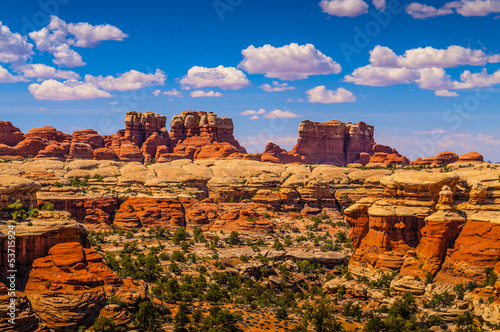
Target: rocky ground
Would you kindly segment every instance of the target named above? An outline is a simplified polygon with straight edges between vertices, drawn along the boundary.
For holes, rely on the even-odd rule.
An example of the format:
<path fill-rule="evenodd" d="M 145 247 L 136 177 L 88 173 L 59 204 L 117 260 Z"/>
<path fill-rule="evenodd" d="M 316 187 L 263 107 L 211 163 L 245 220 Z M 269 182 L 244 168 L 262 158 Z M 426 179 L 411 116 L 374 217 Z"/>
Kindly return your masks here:
<path fill-rule="evenodd" d="M 65 161 L 38 159 L 7 161 L 0 164 L 0 205 L 1 271 L 8 271 L 8 230 L 16 228 L 17 306 L 17 325 L 13 328 L 4 314 L 0 314 L 0 331 L 71 330 L 104 331 L 103 326 L 115 325 L 124 330 L 150 331 L 188 328 L 194 331 L 225 330 L 262 331 L 356 330 L 373 331 L 455 331 L 496 330 L 500 320 L 497 276 L 500 272 L 500 199 L 500 167 L 471 159 L 434 167 L 423 165 L 371 169 L 360 165 L 348 167 L 265 163 L 249 160 L 177 160 L 172 162 L 143 164 L 136 162 L 86 160 Z M 0 287 L 0 302 L 6 306 L 10 300 L 7 287 Z M 9 286 L 5 272 L 1 281 Z"/>

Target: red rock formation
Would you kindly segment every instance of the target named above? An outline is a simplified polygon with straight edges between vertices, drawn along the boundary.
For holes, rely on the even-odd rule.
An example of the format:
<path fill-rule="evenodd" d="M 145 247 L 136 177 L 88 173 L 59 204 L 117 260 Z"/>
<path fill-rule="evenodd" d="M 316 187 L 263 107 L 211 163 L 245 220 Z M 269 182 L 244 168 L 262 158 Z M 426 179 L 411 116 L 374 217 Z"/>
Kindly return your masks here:
<path fill-rule="evenodd" d="M 369 224 L 370 218 L 368 213 L 368 209 L 371 204 L 362 204 L 365 202 L 361 201 L 356 205 L 351 208 L 345 209 L 345 219 L 351 226 L 349 234 L 354 251 L 359 248 L 369 229 Z"/>
<path fill-rule="evenodd" d="M 25 289 L 25 293 L 34 310 L 46 326 L 57 331 L 77 329 L 80 325 L 92 322 L 111 296 L 121 299 L 130 307 L 134 307 L 140 302 L 146 299 L 147 287 L 141 281 L 137 287 L 130 279 L 122 279 L 103 263 L 102 257 L 94 249 L 85 249 L 78 243 L 67 242 L 53 246 L 49 251 L 49 255 L 35 260 Z"/>
<path fill-rule="evenodd" d="M 24 295 L 23 293 L 18 290 L 16 291 L 15 302 L 15 306 L 12 306 L 11 301 L 12 296 L 9 296 L 9 289 L 2 283 L 0 283 L 0 307 L 4 308 L 0 312 L 0 331 L 8 331 L 25 332 L 42 331 L 39 328 L 39 320 L 35 313 L 31 307 L 30 303 Z M 15 325 L 7 320 L 14 318 Z M 14 310 L 12 313 L 10 309 L 9 304 Z"/>
<path fill-rule="evenodd" d="M 71 139 L 70 135 L 60 132 L 62 131 L 57 131 L 54 127 L 46 126 L 43 127 L 35 128 L 30 129 L 25 135 L 26 138 L 29 138 L 38 137 L 49 141 L 60 142 L 66 141 Z"/>
<path fill-rule="evenodd" d="M 351 262 L 363 266 L 371 266 L 377 269 L 386 270 L 399 270 L 403 264 L 405 252 L 418 246 L 421 237 L 420 232 L 424 225 L 425 212 L 416 211 L 411 209 L 409 210 L 404 207 L 395 206 L 384 201 L 379 201 L 368 209 L 369 221 L 366 236 L 359 241 L 356 241 L 359 245 L 352 255 Z M 346 210 L 346 214 L 351 214 L 349 221 L 354 222 L 354 227 L 353 234 L 363 234 L 366 230 L 366 217 L 360 219 L 360 226 L 354 215 L 359 213 L 364 216 L 363 211 L 358 209 L 356 204 L 352 207 Z"/>
<path fill-rule="evenodd" d="M 178 115 L 174 115 L 171 122 L 171 126 L 170 139 L 174 147 L 172 153 L 159 153 L 168 150 L 163 148 L 156 153 L 157 161 L 162 162 L 185 158 L 192 159 L 204 159 L 211 158 L 218 159 L 238 156 L 242 153 L 246 153 L 245 149 L 239 145 L 238 141 L 234 139 L 233 132 L 234 127 L 231 118 L 225 117 L 218 117 L 212 113 L 190 111 L 186 111 Z"/>
<path fill-rule="evenodd" d="M 12 125 L 13 124 L 9 121 L 0 121 L 0 143 L 3 144 L 10 146 L 15 146 L 25 138 L 23 133 L 20 130 L 20 129 Z"/>
<path fill-rule="evenodd" d="M 500 229 L 500 224 L 488 221 L 496 218 L 488 212 L 479 212 L 469 217 L 465 225 L 455 241 L 453 248 L 448 250 L 445 261 L 441 269 L 436 276 L 436 280 L 445 282 L 456 283 L 461 283 L 473 280 L 480 281 L 485 281 L 484 269 L 487 267 L 494 267 L 500 260 Z"/>
<path fill-rule="evenodd" d="M 62 143 L 60 144 L 50 144 L 40 151 L 39 152 L 35 158 L 56 158 L 65 160 L 67 157 L 69 153 L 71 144 L 69 143 Z"/>
<path fill-rule="evenodd" d="M 92 148 L 93 149 L 103 148 L 105 146 L 104 143 L 104 138 L 100 135 L 95 130 L 89 129 L 85 129 L 87 130 L 74 131 L 72 135 L 74 141 L 76 141 L 82 143 L 89 144 Z"/>
<path fill-rule="evenodd" d="M 453 244 L 456 238 L 461 231 L 462 227 L 466 220 L 462 214 L 453 206 L 453 193 L 449 186 L 444 186 L 440 194 L 440 198 L 436 208 L 439 210 L 425 219 L 425 225 L 421 230 L 422 237 L 415 251 L 415 255 L 406 259 L 400 273 L 407 275 L 418 276 L 424 279 L 428 273 L 435 275 L 440 269 L 446 254 L 446 250 Z"/>
<path fill-rule="evenodd" d="M 119 160 L 124 161 L 134 161 L 141 162 L 143 161 L 143 157 L 139 147 L 132 142 L 128 140 L 124 137 L 120 135 L 124 132 L 119 132 L 118 134 L 111 137 L 110 141 L 108 137 L 107 149 L 110 149 L 114 151 Z M 98 155 L 96 159 L 100 159 L 100 157 L 107 155 L 112 155 L 111 152 L 103 150 L 99 150 L 100 155 Z"/>
<path fill-rule="evenodd" d="M 160 136 L 156 131 L 150 136 L 148 137 L 142 146 L 141 151 L 144 158 L 144 163 L 151 162 L 155 158 L 157 151 L 159 147 L 165 147 L 165 151 L 169 151 L 171 144 L 170 139 L 168 135 L 163 136 L 165 137 Z"/>
<path fill-rule="evenodd" d="M 345 123 L 338 121 L 329 121 L 322 123 L 312 122 L 307 120 L 302 122 L 299 127 L 299 137 L 296 146 L 289 152 L 303 156 L 304 163 L 325 163 L 337 165 L 344 165 L 354 162 L 360 158 L 360 153 L 364 152 L 369 153 L 373 144 L 373 126 L 366 125 L 363 121 L 357 124 Z"/>
<path fill-rule="evenodd" d="M 120 207 L 120 200 L 116 197 L 112 197 L 110 198 L 78 199 L 52 199 L 38 200 L 37 205 L 39 209 L 46 203 L 48 202 L 53 204 L 56 211 L 68 211 L 73 219 L 88 226 L 103 227 L 111 225 L 114 219 L 115 211 Z"/>
<path fill-rule="evenodd" d="M 214 203 L 198 202 L 197 200 L 181 199 L 181 203 L 183 204 L 185 210 L 186 228 L 191 229 L 198 227 L 205 231 L 209 231 L 209 224 L 215 220 L 219 213 L 219 205 Z"/>
<path fill-rule="evenodd" d="M 411 162 L 410 165 L 418 166 L 425 165 L 447 165 L 455 162 L 459 159 L 458 155 L 452 152 L 447 151 L 443 151 L 436 156 L 435 157 L 431 157 L 419 158 L 416 160 Z"/>
<path fill-rule="evenodd" d="M 477 152 L 468 152 L 470 153 L 466 153 L 460 156 L 459 157 L 457 162 L 462 163 L 467 163 L 465 164 L 472 163 L 480 163 L 484 161 L 483 156 Z"/>
<path fill-rule="evenodd" d="M 114 224 L 125 229 L 159 227 L 170 229 L 175 229 L 185 225 L 184 213 L 182 205 L 178 200 L 174 199 L 148 198 L 128 198 L 121 205 L 115 216 Z"/>
<path fill-rule="evenodd" d="M 44 150 L 49 143 L 45 140 L 41 138 L 37 137 L 28 137 L 20 142 L 14 147 L 11 147 L 0 143 L 0 155 L 5 156 L 13 156 L 30 157 L 34 157 L 40 152 L 38 151 Z"/>
<path fill-rule="evenodd" d="M 70 147 L 69 153 L 69 157 L 73 159 L 92 159 L 94 155 L 93 149 L 92 149 L 91 145 L 85 143 L 81 143 L 73 142 Z"/>
<path fill-rule="evenodd" d="M 301 163 L 301 155 L 288 153 L 277 145 L 271 142 L 266 145 L 264 152 L 263 152 L 260 160 L 263 162 L 284 163 L 296 163 L 294 162 Z"/>
<path fill-rule="evenodd" d="M 393 153 L 389 154 L 384 152 L 377 152 L 372 156 L 371 156 L 367 164 L 368 166 L 373 165 L 371 166 L 380 165 L 387 165 L 391 164 L 394 165 L 407 165 L 409 164 L 409 160 L 405 157 L 401 155 L 398 153 Z"/>
<path fill-rule="evenodd" d="M 258 233 L 275 231 L 276 226 L 271 221 L 255 211 L 252 206 L 247 206 L 245 207 L 237 207 L 221 215 L 219 219 L 214 221 L 210 226 L 210 230 L 239 231 L 254 232 Z"/>
<path fill-rule="evenodd" d="M 143 144 L 149 136 L 156 132 L 162 136 L 166 133 L 165 125 L 166 123 L 166 116 L 163 116 L 156 113 L 150 112 L 141 113 L 137 112 L 127 112 L 125 119 L 125 124 L 126 126 L 124 135 L 125 139 L 126 139 L 134 143 L 137 147 L 141 148 Z"/>
<path fill-rule="evenodd" d="M 359 158 L 354 162 L 363 165 L 365 165 L 369 163 L 371 158 L 370 154 L 369 154 L 365 152 L 361 152 Z"/>
<path fill-rule="evenodd" d="M 119 160 L 118 156 L 114 150 L 112 149 L 104 148 L 101 148 L 94 150 L 94 155 L 93 159 L 98 160 Z"/>

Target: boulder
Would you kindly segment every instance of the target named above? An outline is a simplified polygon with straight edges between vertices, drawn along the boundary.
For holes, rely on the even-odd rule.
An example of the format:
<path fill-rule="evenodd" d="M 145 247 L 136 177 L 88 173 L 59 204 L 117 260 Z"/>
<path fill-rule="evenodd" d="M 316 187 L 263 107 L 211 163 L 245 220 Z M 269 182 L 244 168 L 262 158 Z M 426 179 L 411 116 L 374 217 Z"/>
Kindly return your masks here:
<path fill-rule="evenodd" d="M 138 303 L 146 299 L 147 293 L 147 287 L 143 282 L 139 282 L 137 286 L 129 279 L 122 279 L 103 263 L 102 256 L 92 249 L 85 249 L 79 243 L 69 242 L 55 245 L 49 251 L 48 256 L 36 259 L 33 264 L 25 290 L 25 294 L 31 303 L 33 309 L 48 328 L 58 331 L 76 330 L 83 324 L 88 324 L 95 319 L 110 297 L 118 298 L 131 308 L 137 307 Z"/>

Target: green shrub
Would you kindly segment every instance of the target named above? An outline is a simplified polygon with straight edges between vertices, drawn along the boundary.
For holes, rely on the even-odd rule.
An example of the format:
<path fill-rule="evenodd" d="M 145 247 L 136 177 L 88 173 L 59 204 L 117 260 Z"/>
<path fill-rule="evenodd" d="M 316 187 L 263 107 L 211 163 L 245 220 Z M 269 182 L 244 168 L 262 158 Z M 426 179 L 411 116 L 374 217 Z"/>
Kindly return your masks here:
<path fill-rule="evenodd" d="M 54 204 L 49 202 L 45 202 L 42 207 L 41 209 L 45 211 L 54 211 Z"/>

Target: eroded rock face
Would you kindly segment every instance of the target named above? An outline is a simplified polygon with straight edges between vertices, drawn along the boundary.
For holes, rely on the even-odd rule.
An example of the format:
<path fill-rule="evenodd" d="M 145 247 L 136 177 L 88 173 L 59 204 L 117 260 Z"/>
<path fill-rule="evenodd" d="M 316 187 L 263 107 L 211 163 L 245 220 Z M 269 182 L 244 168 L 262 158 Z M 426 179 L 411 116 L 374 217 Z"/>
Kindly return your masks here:
<path fill-rule="evenodd" d="M 0 140 L 1 144 L 4 144 L 10 146 L 15 146 L 25 138 L 23 133 L 20 130 L 20 129 L 12 125 L 13 124 L 9 121 L 0 121 Z"/>
<path fill-rule="evenodd" d="M 262 215 L 261 215 L 250 207 L 242 207 L 233 209 L 228 212 L 221 215 L 214 223 L 210 225 L 210 229 L 213 230 L 244 231 L 248 232 L 263 233 L 271 232 L 277 227 Z"/>
<path fill-rule="evenodd" d="M 452 209 L 453 197 L 453 189 L 458 181 L 458 175 L 449 173 L 429 173 L 400 171 L 393 175 L 382 178 L 379 183 L 385 188 L 384 194 L 385 198 L 380 200 L 372 199 L 361 200 L 345 210 L 346 219 L 352 227 L 351 232 L 354 252 L 351 259 L 352 264 L 384 270 L 398 271 L 405 265 L 404 271 L 408 274 L 422 275 L 422 264 L 426 263 L 425 272 L 437 272 L 448 247 L 459 232 L 464 219 L 460 214 Z M 436 207 L 440 210 L 433 215 Z M 422 251 L 422 258 L 417 254 Z M 415 257 L 426 260 L 419 261 Z"/>
<path fill-rule="evenodd" d="M 472 163 L 482 163 L 484 160 L 483 156 L 477 152 L 473 151 L 475 152 L 471 152 L 460 155 L 457 161 L 459 163 L 467 163 L 465 164 Z"/>
<path fill-rule="evenodd" d="M 417 160 L 411 162 L 410 164 L 415 166 L 426 165 L 447 165 L 456 162 L 459 158 L 459 157 L 456 153 L 448 151 L 444 151 L 433 157 L 418 158 Z"/>
<path fill-rule="evenodd" d="M 7 321 L 13 317 L 8 315 L 10 311 L 8 306 L 11 304 L 11 296 L 9 296 L 9 289 L 2 283 L 0 283 L 0 306 L 3 308 L 0 312 L 0 331 L 13 331 L 24 332 L 39 331 L 39 320 L 32 308 L 30 303 L 21 291 L 16 291 L 15 304 L 15 325 Z"/>
<path fill-rule="evenodd" d="M 377 152 L 373 154 L 365 165 L 369 167 L 385 166 L 390 164 L 393 165 L 409 165 L 409 160 L 405 157 L 401 155 L 396 151 L 395 153 Z"/>
<path fill-rule="evenodd" d="M 45 127 L 33 128 L 28 131 L 25 135 L 26 138 L 31 138 L 36 137 L 41 138 L 48 141 L 62 142 L 70 139 L 70 135 L 60 132 L 62 131 L 57 131 L 54 127 L 46 126 Z"/>
<path fill-rule="evenodd" d="M 264 151 L 260 159 L 262 162 L 285 163 L 299 163 L 302 161 L 302 157 L 297 154 L 288 153 L 277 145 L 271 142 L 266 145 L 266 146 Z"/>
<path fill-rule="evenodd" d="M 88 232 L 82 225 L 70 220 L 57 220 L 53 218 L 47 219 L 31 219 L 32 226 L 29 226 L 27 222 L 19 223 L 16 226 L 16 267 L 19 273 L 18 276 L 21 287 L 22 286 L 24 275 L 30 270 L 33 260 L 45 256 L 51 247 L 57 244 L 67 242 L 77 242 L 88 248 L 89 244 L 87 238 Z M 8 228 L 6 224 L 0 226 L 0 233 L 5 234 L 0 237 L 0 273 L 1 281 L 5 282 L 7 274 L 7 259 L 8 245 L 7 240 Z"/>
<path fill-rule="evenodd" d="M 312 164 L 317 163 L 325 163 L 337 165 L 346 165 L 354 162 L 359 159 L 360 153 L 364 152 L 366 153 L 371 152 L 372 145 L 374 144 L 373 136 L 374 128 L 360 121 L 358 124 L 345 123 L 338 121 L 329 121 L 322 123 L 312 122 L 307 120 L 302 122 L 299 127 L 299 138 L 291 153 L 300 155 L 304 157 L 304 162 Z"/>
<path fill-rule="evenodd" d="M 146 285 L 141 281 L 137 287 L 130 279 L 122 279 L 104 264 L 101 256 L 94 249 L 85 249 L 79 243 L 69 242 L 53 246 L 49 251 L 48 256 L 36 259 L 33 263 L 33 268 L 30 272 L 28 282 L 25 289 L 25 294 L 31 303 L 33 309 L 47 327 L 57 331 L 76 331 L 80 325 L 92 322 L 111 296 L 119 298 L 131 307 L 146 299 L 147 289 Z"/>
<path fill-rule="evenodd" d="M 381 180 L 381 184 L 385 189 L 384 195 L 390 197 L 404 197 L 412 199 L 429 200 L 437 201 L 439 198 L 439 193 L 444 185 L 447 185 L 454 188 L 459 178 L 457 174 L 451 173 L 429 173 L 423 172 L 401 171 L 389 177 L 386 177 Z"/>
<path fill-rule="evenodd" d="M 351 261 L 356 264 L 372 266 L 377 269 L 386 270 L 398 271 L 404 263 L 404 256 L 407 251 L 417 246 L 420 240 L 420 231 L 424 225 L 424 219 L 430 212 L 428 208 L 420 207 L 417 208 L 413 207 L 395 206 L 386 201 L 376 201 L 367 211 L 369 218 L 368 229 L 365 237 L 361 239 L 358 248 L 354 251 Z M 366 230 L 365 222 L 366 217 L 361 220 L 362 225 L 354 227 L 360 229 L 360 234 Z M 359 210 L 359 208 L 354 208 L 353 211 Z M 347 215 L 351 211 L 346 211 Z"/>
<path fill-rule="evenodd" d="M 455 283 L 459 283 L 473 280 L 484 281 L 485 276 L 484 273 L 485 268 L 495 266 L 500 260 L 500 245 L 498 240 L 500 233 L 499 215 L 498 211 L 480 211 L 469 216 L 465 225 L 455 241 L 453 248 L 449 249 L 442 267 L 436 277 L 437 280 Z"/>
<path fill-rule="evenodd" d="M 87 130 L 74 131 L 72 135 L 73 140 L 82 143 L 90 145 L 92 149 L 104 148 L 104 138 L 100 135 L 95 130 L 89 129 L 85 129 Z"/>
<path fill-rule="evenodd" d="M 41 209 L 45 203 L 51 203 L 54 205 L 54 209 L 58 211 L 65 211 L 69 212 L 74 220 L 87 225 L 92 225 L 105 227 L 111 225 L 114 219 L 115 211 L 120 207 L 120 200 L 116 197 L 112 197 L 108 198 L 78 199 L 52 199 L 38 200 L 37 203 L 38 208 Z"/>
<path fill-rule="evenodd" d="M 451 247 L 455 240 L 462 230 L 463 225 L 466 222 L 465 213 L 459 212 L 453 204 L 453 192 L 450 187 L 445 185 L 440 193 L 440 198 L 436 207 L 438 211 L 425 218 L 425 225 L 421 230 L 422 237 L 415 251 L 415 255 L 410 256 L 405 260 L 404 265 L 401 270 L 401 274 L 416 276 L 423 278 L 429 273 L 435 275 L 441 268 L 447 249 Z"/>
<path fill-rule="evenodd" d="M 117 226 L 126 229 L 136 228 L 137 229 L 144 227 L 148 228 L 153 227 L 158 227 L 170 229 L 175 229 L 185 225 L 184 212 L 181 204 L 178 200 L 174 199 L 148 198 L 128 198 L 121 205 L 115 216 L 114 223 Z"/>
<path fill-rule="evenodd" d="M 8 205 L 12 204 L 18 200 L 26 207 L 32 206 L 36 206 L 36 192 L 41 188 L 40 184 L 28 179 L 21 178 L 16 176 L 4 175 L 0 175 L 0 213 L 8 210 Z"/>
<path fill-rule="evenodd" d="M 162 137 L 166 131 L 165 127 L 166 123 L 166 116 L 163 116 L 156 113 L 150 112 L 141 113 L 139 112 L 127 112 L 125 119 L 125 125 L 126 125 L 124 137 L 128 140 L 132 142 L 138 147 L 140 148 L 148 137 L 150 137 L 154 132 L 161 134 Z"/>
<path fill-rule="evenodd" d="M 160 155 L 157 149 L 157 161 L 164 162 L 180 159 L 222 159 L 241 154 L 247 151 L 240 145 L 233 135 L 234 126 L 231 118 L 225 117 L 219 117 L 211 112 L 207 114 L 206 112 L 185 111 L 178 115 L 174 115 L 170 123 L 171 127 L 170 138 L 173 147 L 172 152 L 168 152 L 168 149 L 162 149 Z"/>

